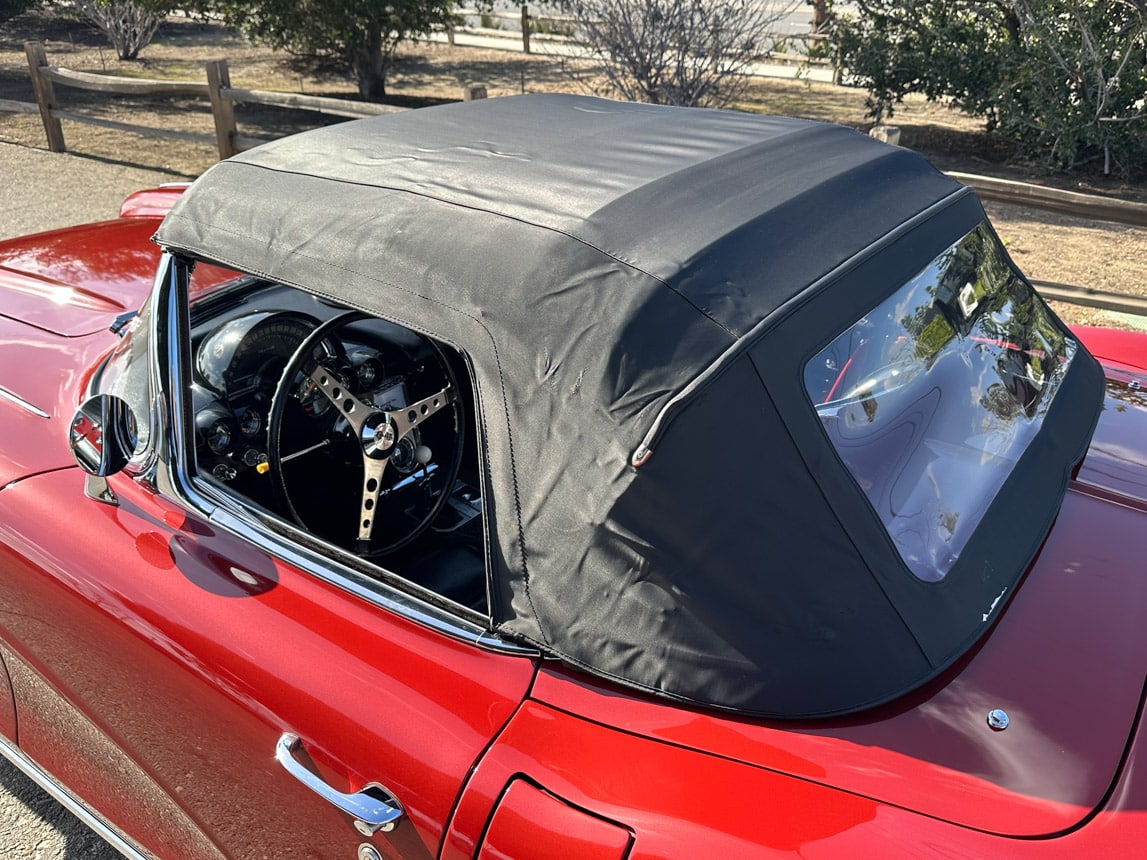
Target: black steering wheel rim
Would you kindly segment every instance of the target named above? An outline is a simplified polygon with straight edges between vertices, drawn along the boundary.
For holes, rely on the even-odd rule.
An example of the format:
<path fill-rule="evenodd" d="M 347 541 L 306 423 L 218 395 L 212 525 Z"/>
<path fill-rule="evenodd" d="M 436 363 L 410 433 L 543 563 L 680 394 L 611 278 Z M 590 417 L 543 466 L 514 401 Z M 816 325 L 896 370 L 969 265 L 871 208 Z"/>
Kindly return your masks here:
<path fill-rule="evenodd" d="M 376 319 L 362 312 L 349 311 L 318 325 L 299 345 L 287 361 L 272 398 L 267 427 L 267 457 L 270 476 L 288 515 L 297 525 L 365 558 L 385 555 L 401 549 L 426 532 L 447 503 L 460 471 L 464 436 L 464 413 L 454 370 L 439 345 L 422 335 L 415 335 L 430 349 L 441 383 L 430 395 L 389 410 L 374 406 L 370 399 L 371 391 L 359 392 L 340 332 L 351 326 Z M 362 497 L 356 538 L 353 529 L 318 527 L 297 503 L 301 489 L 283 467 L 285 459 L 308 456 L 308 451 L 283 454 L 284 429 L 293 422 L 314 421 L 314 417 L 301 418 L 302 404 L 297 394 L 307 387 L 309 397 L 326 404 L 317 427 L 325 427 L 323 440 L 313 448 L 339 449 L 345 456 L 340 468 L 357 470 Z M 394 467 L 399 450 L 421 453 L 422 418 L 436 423 L 447 420 L 436 412 L 445 411 L 454 417 L 445 458 L 437 456 L 399 475 Z M 389 509 L 391 492 L 412 493 L 420 488 L 422 498 L 406 510 Z M 380 539 L 374 525 L 379 521 L 406 524 L 397 536 Z M 332 467 L 326 487 L 306 487 L 308 494 L 349 482 Z M 440 424 L 435 436 L 450 432 Z M 324 358 L 316 358 L 321 346 Z"/>

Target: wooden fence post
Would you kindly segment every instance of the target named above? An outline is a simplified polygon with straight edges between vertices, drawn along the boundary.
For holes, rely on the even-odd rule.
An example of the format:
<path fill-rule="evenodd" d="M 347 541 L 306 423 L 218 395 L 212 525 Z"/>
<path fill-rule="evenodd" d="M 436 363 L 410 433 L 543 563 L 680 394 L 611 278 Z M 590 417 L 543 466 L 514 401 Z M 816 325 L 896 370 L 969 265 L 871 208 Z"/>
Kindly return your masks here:
<path fill-rule="evenodd" d="M 527 4 L 523 3 L 521 6 L 521 26 L 523 45 L 523 51 L 526 55 L 531 53 L 530 46 L 530 18 Z"/>
<path fill-rule="evenodd" d="M 41 42 L 27 41 L 25 47 L 33 88 L 46 134 L 49 149 L 54 152 L 65 152 L 66 148 L 60 120 L 51 114 L 56 107 L 53 82 L 41 73 L 41 68 L 48 65 L 44 47 Z"/>
<path fill-rule="evenodd" d="M 234 111 L 234 101 L 223 91 L 231 88 L 228 63 L 225 59 L 207 62 L 206 69 L 208 84 L 208 91 L 215 128 L 218 151 L 221 160 L 231 157 L 240 151 L 236 144 L 237 130 Z"/>

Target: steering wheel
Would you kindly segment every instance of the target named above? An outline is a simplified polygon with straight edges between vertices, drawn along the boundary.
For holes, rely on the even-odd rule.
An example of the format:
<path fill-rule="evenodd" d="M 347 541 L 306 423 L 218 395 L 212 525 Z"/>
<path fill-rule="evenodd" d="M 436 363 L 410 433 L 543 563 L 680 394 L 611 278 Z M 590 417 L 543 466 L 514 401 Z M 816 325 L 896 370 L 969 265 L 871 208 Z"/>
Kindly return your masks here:
<path fill-rule="evenodd" d="M 410 331 L 417 346 L 390 344 L 377 328 L 391 325 L 359 312 L 348 312 L 317 326 L 299 345 L 286 364 L 275 390 L 269 414 L 267 450 L 269 472 L 289 515 L 302 528 L 367 558 L 397 551 L 425 532 L 443 509 L 456 482 L 462 456 L 464 411 L 453 371 L 437 344 Z M 381 347 L 365 371 L 351 360 L 344 337 L 350 343 Z"/>

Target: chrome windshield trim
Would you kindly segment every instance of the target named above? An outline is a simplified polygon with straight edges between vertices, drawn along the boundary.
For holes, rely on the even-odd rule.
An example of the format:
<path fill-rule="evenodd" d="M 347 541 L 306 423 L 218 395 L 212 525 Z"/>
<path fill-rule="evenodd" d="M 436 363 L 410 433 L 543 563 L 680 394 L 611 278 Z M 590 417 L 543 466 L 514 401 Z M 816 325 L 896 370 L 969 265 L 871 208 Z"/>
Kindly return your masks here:
<path fill-rule="evenodd" d="M 277 558 L 344 591 L 431 630 L 485 650 L 516 656 L 538 656 L 538 650 L 502 639 L 486 627 L 357 570 L 337 558 L 342 551 L 332 547 L 323 555 L 276 532 L 234 501 L 214 492 L 192 476 L 190 440 L 194 438 L 189 398 L 190 386 L 190 355 L 181 350 L 181 344 L 190 342 L 189 291 L 190 264 L 166 252 L 156 284 L 152 322 L 153 378 L 159 406 L 170 419 L 161 423 L 156 446 L 162 465 L 156 476 L 160 492 L 196 511 L 221 528 Z"/>
<path fill-rule="evenodd" d="M 50 419 L 50 414 L 43 410 L 4 387 L 0 385 L 0 398 L 4 399 L 18 407 L 38 417 L 45 419 Z"/>
<path fill-rule="evenodd" d="M 152 860 L 153 856 L 146 852 L 71 793 L 21 750 L 5 738 L 0 737 L 0 754 L 118 852 L 131 860 Z"/>

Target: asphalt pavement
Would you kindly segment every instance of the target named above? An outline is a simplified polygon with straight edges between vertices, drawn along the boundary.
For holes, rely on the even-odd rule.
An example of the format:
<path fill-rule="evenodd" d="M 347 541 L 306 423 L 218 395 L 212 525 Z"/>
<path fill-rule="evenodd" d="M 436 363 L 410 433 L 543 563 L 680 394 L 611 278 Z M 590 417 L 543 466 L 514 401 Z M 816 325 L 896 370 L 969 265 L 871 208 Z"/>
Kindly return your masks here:
<path fill-rule="evenodd" d="M 0 239 L 115 217 L 124 198 L 133 191 L 178 179 L 172 175 L 80 156 L 53 153 L 36 148 L 0 143 Z M 13 766 L 0 757 L 0 860 L 113 860 L 121 856 Z"/>
<path fill-rule="evenodd" d="M 148 170 L 95 158 L 52 152 L 42 149 L 0 142 L 0 239 L 115 217 L 124 198 L 134 191 L 166 182 L 179 181 L 180 177 L 160 171 Z"/>

